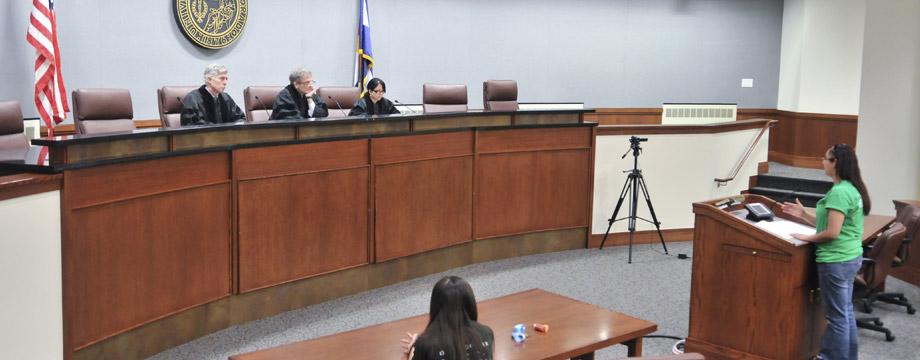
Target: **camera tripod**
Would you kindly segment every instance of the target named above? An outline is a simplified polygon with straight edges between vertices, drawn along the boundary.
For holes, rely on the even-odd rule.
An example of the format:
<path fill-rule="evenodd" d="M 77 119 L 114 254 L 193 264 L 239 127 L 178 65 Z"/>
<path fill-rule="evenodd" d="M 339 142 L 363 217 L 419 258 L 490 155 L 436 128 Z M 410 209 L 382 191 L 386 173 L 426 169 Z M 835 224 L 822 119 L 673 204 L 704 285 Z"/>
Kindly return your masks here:
<path fill-rule="evenodd" d="M 632 170 L 624 171 L 628 173 L 627 179 L 622 189 L 616 206 L 612 215 L 608 221 L 608 226 L 599 249 L 603 249 L 611 228 L 614 222 L 627 219 L 628 223 L 629 236 L 628 261 L 631 265 L 632 252 L 632 248 L 635 232 L 637 219 L 645 221 L 655 225 L 660 240 L 666 254 L 669 254 L 660 229 L 660 224 L 655 213 L 641 170 L 638 169 L 638 157 L 641 152 L 640 142 L 648 141 L 648 138 L 640 138 L 633 135 L 630 139 L 630 148 L 620 159 L 624 159 L 631 151 L 634 159 L 634 165 Z M 653 220 L 651 221 L 637 216 L 638 193 L 640 189 L 645 200 Z M 630 195 L 629 214 L 626 218 L 615 219 L 628 193 Z"/>

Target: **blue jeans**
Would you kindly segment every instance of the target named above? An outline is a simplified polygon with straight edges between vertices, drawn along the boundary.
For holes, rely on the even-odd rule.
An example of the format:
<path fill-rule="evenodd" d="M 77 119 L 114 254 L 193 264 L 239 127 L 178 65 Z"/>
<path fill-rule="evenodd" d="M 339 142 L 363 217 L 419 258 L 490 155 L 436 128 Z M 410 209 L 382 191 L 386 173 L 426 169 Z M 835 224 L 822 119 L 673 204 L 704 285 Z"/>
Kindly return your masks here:
<path fill-rule="evenodd" d="M 852 300 L 855 277 L 861 265 L 862 258 L 858 257 L 853 260 L 836 263 L 818 263 L 817 267 L 822 300 L 824 307 L 826 319 L 828 324 L 821 341 L 820 355 L 823 359 L 832 360 L 854 360 L 858 358 L 857 329 Z"/>

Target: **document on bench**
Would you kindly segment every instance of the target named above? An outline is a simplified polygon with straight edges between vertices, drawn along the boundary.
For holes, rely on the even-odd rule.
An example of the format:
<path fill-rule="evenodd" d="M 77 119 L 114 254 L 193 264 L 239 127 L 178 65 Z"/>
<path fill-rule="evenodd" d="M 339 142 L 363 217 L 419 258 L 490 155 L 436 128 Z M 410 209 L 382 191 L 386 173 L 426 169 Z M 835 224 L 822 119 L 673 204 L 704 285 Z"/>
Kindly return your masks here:
<path fill-rule="evenodd" d="M 793 238 L 792 234 L 798 233 L 799 234 L 812 235 L 816 233 L 816 229 L 812 227 L 804 225 L 791 221 L 775 217 L 773 221 L 761 221 L 754 224 L 756 226 L 787 241 L 795 246 L 801 246 L 809 243 L 807 242 Z"/>

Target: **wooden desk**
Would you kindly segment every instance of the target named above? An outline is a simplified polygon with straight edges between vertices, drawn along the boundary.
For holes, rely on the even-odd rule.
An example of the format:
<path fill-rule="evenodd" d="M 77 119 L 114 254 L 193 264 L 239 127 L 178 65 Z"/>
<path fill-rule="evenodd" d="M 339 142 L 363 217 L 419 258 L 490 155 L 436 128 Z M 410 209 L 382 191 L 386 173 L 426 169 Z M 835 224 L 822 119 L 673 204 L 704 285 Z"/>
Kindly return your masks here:
<path fill-rule="evenodd" d="M 616 344 L 625 344 L 628 348 L 629 356 L 641 356 L 642 337 L 657 330 L 656 324 L 598 307 L 539 289 L 533 289 L 478 303 L 479 320 L 493 329 L 495 337 L 494 359 L 566 359 L 570 358 L 593 359 L 593 351 Z M 406 332 L 421 332 L 427 323 L 429 315 L 425 314 L 387 323 L 259 351 L 232 356 L 231 360 L 300 359 L 393 359 L 406 358 L 400 346 L 400 339 L 404 337 Z M 528 338 L 523 344 L 515 344 L 510 337 L 513 326 L 519 323 L 528 324 Z M 532 324 L 537 322 L 550 324 L 550 331 L 544 334 L 533 331 Z"/>
<path fill-rule="evenodd" d="M 872 240 L 885 229 L 894 221 L 895 217 L 883 215 L 869 214 L 864 217 L 863 234 L 862 241 L 864 244 Z"/>

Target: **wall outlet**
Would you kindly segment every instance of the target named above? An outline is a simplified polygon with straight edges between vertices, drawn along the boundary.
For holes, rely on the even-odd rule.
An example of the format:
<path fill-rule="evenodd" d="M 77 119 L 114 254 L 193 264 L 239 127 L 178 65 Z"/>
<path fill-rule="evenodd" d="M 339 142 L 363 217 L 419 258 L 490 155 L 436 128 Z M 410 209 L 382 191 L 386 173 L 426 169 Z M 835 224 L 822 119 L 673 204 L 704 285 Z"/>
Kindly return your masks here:
<path fill-rule="evenodd" d="M 753 78 L 742 78 L 741 81 L 741 87 L 744 88 L 752 88 L 753 86 Z"/>

